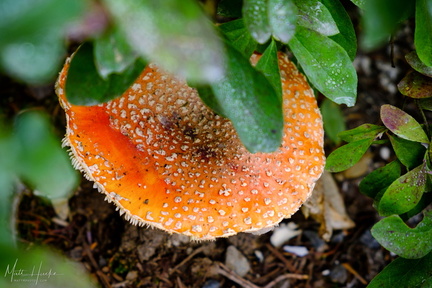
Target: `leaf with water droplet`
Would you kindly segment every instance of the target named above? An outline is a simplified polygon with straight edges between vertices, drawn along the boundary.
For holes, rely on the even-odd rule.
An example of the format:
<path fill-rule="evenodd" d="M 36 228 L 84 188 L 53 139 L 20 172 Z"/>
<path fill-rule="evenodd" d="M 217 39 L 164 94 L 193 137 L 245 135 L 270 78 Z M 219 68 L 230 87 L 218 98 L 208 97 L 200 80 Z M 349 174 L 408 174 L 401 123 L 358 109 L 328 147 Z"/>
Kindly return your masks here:
<path fill-rule="evenodd" d="M 192 0 L 137 1 L 133 0 L 103 0 L 104 4 L 112 15 L 116 25 L 120 27 L 129 43 L 142 57 L 157 64 L 169 72 L 182 76 L 195 83 L 208 83 L 220 79 L 224 74 L 224 61 L 223 44 L 214 27 L 206 16 L 197 2 Z"/>
<path fill-rule="evenodd" d="M 414 228 L 407 226 L 399 216 L 395 215 L 385 218 L 376 223 L 371 230 L 373 236 L 384 248 L 402 257 L 409 259 L 416 259 L 426 256 L 432 249 L 432 211 L 425 211 L 423 220 Z"/>
<path fill-rule="evenodd" d="M 353 129 L 347 130 L 342 132 L 338 134 L 338 137 L 344 141 L 349 142 L 357 141 L 363 139 L 371 139 L 369 138 L 375 139 L 378 135 L 386 130 L 386 128 L 382 126 L 371 124 L 366 123 L 359 126 Z"/>
<path fill-rule="evenodd" d="M 387 216 L 394 214 L 402 214 L 411 210 L 416 206 L 425 191 L 427 174 L 424 163 L 403 175 L 393 182 L 384 193 L 379 201 L 378 208 L 380 215 Z"/>
<path fill-rule="evenodd" d="M 357 88 L 357 75 L 350 58 L 344 48 L 331 39 L 316 32 L 298 25 L 296 33 L 289 43 L 289 47 L 294 54 L 308 78 L 312 82 L 313 86 L 326 96 L 326 97 L 339 104 L 345 104 L 348 106 L 353 106 L 356 100 Z"/>
<path fill-rule="evenodd" d="M 381 271 L 369 284 L 367 288 L 401 287 L 411 287 L 430 288 L 432 277 L 432 253 L 428 253 L 425 257 L 418 259 L 407 259 L 400 257 L 394 260 Z"/>
<path fill-rule="evenodd" d="M 329 37 L 334 40 L 346 50 L 352 61 L 353 61 L 356 55 L 357 47 L 357 41 L 355 31 L 351 19 L 340 1 L 326 0 L 321 0 L 323 4 L 327 7 L 333 18 L 338 28 L 339 33 Z"/>
<path fill-rule="evenodd" d="M 401 173 L 401 165 L 399 161 L 396 160 L 391 162 L 386 165 L 375 170 L 370 173 L 360 182 L 359 187 L 360 192 L 374 199 L 383 189 L 387 189 L 394 181 L 400 177 Z"/>
<path fill-rule="evenodd" d="M 419 58 L 416 52 L 417 51 L 413 51 L 409 53 L 405 56 L 405 57 L 409 65 L 418 72 L 428 77 L 432 77 L 432 66 L 428 66 L 423 63 Z"/>
<path fill-rule="evenodd" d="M 351 142 L 345 145 L 340 147 L 332 152 L 328 157 L 326 163 L 325 169 L 330 172 L 339 172 L 347 169 L 351 167 L 358 162 L 373 142 L 373 139 L 363 139 L 357 141 Z"/>
<path fill-rule="evenodd" d="M 249 31 L 252 36 L 258 43 L 263 44 L 268 41 L 271 35 L 271 29 L 268 14 L 268 6 L 266 0 L 244 0 L 243 7 L 243 14 L 245 25 Z"/>
<path fill-rule="evenodd" d="M 420 124 L 411 116 L 407 113 L 400 109 L 394 106 L 386 104 L 381 107 L 381 113 L 380 111 L 381 118 L 385 126 L 391 131 L 398 136 L 407 140 L 409 140 L 424 143 L 428 143 L 429 141 L 427 136 Z"/>
<path fill-rule="evenodd" d="M 417 142 L 410 141 L 393 135 L 388 135 L 396 155 L 400 162 L 404 165 L 409 169 L 412 169 L 416 167 L 421 164 L 425 156 L 426 149 L 421 143 Z"/>
<path fill-rule="evenodd" d="M 297 13 L 298 9 L 293 0 L 268 0 L 268 13 L 269 21 L 271 29 L 273 36 L 282 42 L 287 43 L 295 33 L 297 17 Z"/>
<path fill-rule="evenodd" d="M 328 36 L 335 35 L 339 33 L 338 27 L 329 10 L 321 1 L 317 0 L 295 0 L 295 3 L 299 10 L 298 25 L 311 29 L 323 35 Z"/>

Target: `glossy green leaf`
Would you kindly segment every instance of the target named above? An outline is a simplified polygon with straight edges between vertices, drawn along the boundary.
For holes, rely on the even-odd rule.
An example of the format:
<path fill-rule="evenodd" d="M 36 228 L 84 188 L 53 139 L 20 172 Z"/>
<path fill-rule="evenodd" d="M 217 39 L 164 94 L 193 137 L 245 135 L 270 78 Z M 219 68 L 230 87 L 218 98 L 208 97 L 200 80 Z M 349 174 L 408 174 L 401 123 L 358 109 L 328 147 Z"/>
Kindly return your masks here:
<path fill-rule="evenodd" d="M 407 226 L 399 216 L 395 215 L 385 218 L 376 223 L 371 230 L 373 237 L 386 249 L 402 257 L 409 259 L 418 259 L 425 256 L 432 251 L 432 211 L 425 211 L 423 220 L 414 228 Z"/>
<path fill-rule="evenodd" d="M 338 136 L 338 134 L 346 129 L 345 120 L 339 105 L 336 104 L 330 100 L 326 98 L 322 103 L 320 109 L 322 114 L 325 133 L 331 140 L 337 144 L 339 144 L 341 140 Z"/>
<path fill-rule="evenodd" d="M 323 4 L 327 7 L 331 14 L 337 26 L 339 33 L 329 37 L 336 42 L 345 49 L 349 56 L 352 61 L 353 61 L 356 55 L 357 49 L 357 41 L 355 31 L 351 19 L 343 6 L 340 1 L 328 0 L 321 0 Z"/>
<path fill-rule="evenodd" d="M 299 26 L 295 35 L 288 44 L 290 48 L 301 65 L 308 78 L 316 88 L 328 98 L 339 104 L 345 104 L 349 106 L 353 106 L 355 102 L 357 93 L 357 74 L 347 53 L 341 46 L 332 40 L 313 31 Z"/>
<path fill-rule="evenodd" d="M 15 170 L 19 176 L 31 185 L 44 196 L 51 199 L 68 197 L 73 189 L 77 184 L 77 176 L 74 170 L 70 164 L 70 160 L 64 150 L 62 150 L 60 142 L 52 133 L 49 129 L 49 123 L 47 118 L 36 112 L 27 112 L 19 115 L 16 121 L 15 137 L 14 142 L 17 148 L 19 147 L 17 159 L 17 164 Z"/>
<path fill-rule="evenodd" d="M 432 27 L 432 2 L 429 0 L 416 0 L 415 23 L 415 29 L 414 42 L 417 52 L 419 59 L 427 66 L 432 66 L 432 33 L 431 35 Z"/>
<path fill-rule="evenodd" d="M 432 78 L 423 75 L 415 71 L 411 71 L 399 82 L 397 86 L 400 93 L 411 98 L 419 99 L 432 97 Z"/>
<path fill-rule="evenodd" d="M 425 257 L 418 259 L 405 259 L 400 257 L 396 259 L 384 268 L 369 284 L 367 288 L 401 287 L 413 287 L 428 288 L 432 278 L 432 253 L 428 253 Z M 424 284 L 427 284 L 425 287 Z"/>
<path fill-rule="evenodd" d="M 407 140 L 425 143 L 428 143 L 429 141 L 427 136 L 420 124 L 411 116 L 402 110 L 392 105 L 387 104 L 382 106 L 380 111 L 381 119 L 386 127 L 395 134 L 400 137 Z"/>
<path fill-rule="evenodd" d="M 373 139 L 365 139 L 352 142 L 340 147 L 332 152 L 328 157 L 326 161 L 325 169 L 330 172 L 340 172 L 347 169 L 351 167 L 358 162 L 368 149 L 373 142 Z"/>
<path fill-rule="evenodd" d="M 286 44 L 291 39 L 295 32 L 297 19 L 297 7 L 294 3 L 294 0 L 268 0 L 268 12 L 269 22 L 273 36 L 277 39 Z"/>
<path fill-rule="evenodd" d="M 280 72 L 278 63 L 277 48 L 276 44 L 273 39 L 270 44 L 265 51 L 255 66 L 257 70 L 262 72 L 275 89 L 276 93 L 282 102 L 282 86 Z"/>
<path fill-rule="evenodd" d="M 124 34 L 114 27 L 109 31 L 94 40 L 94 60 L 98 71 L 102 78 L 106 80 L 110 74 L 123 72 L 137 60 L 137 54 L 132 49 L 127 41 L 124 37 Z"/>
<path fill-rule="evenodd" d="M 401 173 L 401 166 L 400 162 L 396 161 L 392 161 L 386 165 L 375 170 L 370 173 L 360 182 L 359 187 L 360 192 L 368 196 L 369 197 L 374 199 L 383 189 L 387 189 L 394 181 L 400 177 Z"/>
<path fill-rule="evenodd" d="M 227 70 L 227 75 L 221 81 L 211 85 L 211 91 L 198 89 L 200 96 L 206 104 L 219 113 L 229 118 L 232 122 L 241 140 L 247 149 L 253 153 L 258 152 L 271 152 L 277 150 L 281 143 L 283 124 L 283 117 L 282 113 L 281 102 L 273 87 L 263 74 L 254 69 L 246 58 L 239 52 L 228 45 L 227 52 L 229 58 Z"/>
<path fill-rule="evenodd" d="M 293 0 L 298 8 L 299 12 L 298 21 L 298 25 L 302 26 L 315 31 L 323 35 L 328 36 L 334 35 L 339 33 L 338 27 L 329 10 L 321 1 L 317 0 Z"/>
<path fill-rule="evenodd" d="M 401 216 L 403 220 L 407 220 L 422 212 L 423 210 L 431 204 L 432 204 L 432 193 L 424 193 L 421 198 L 417 205 L 414 208 L 407 212 L 401 215 L 399 216 Z M 430 184 L 427 184 L 427 188 L 426 186 L 427 191 L 431 191 L 430 186 Z"/>
<path fill-rule="evenodd" d="M 213 26 L 196 1 L 192 0 L 179 1 L 175 0 L 154 1 L 132 0 L 104 0 L 105 5 L 113 16 L 117 25 L 121 28 L 132 47 L 145 58 L 150 61 L 157 63 L 166 70 L 186 78 L 196 83 L 206 83 L 218 80 L 223 76 L 224 72 L 223 68 L 224 62 L 223 44 L 216 34 Z"/>
<path fill-rule="evenodd" d="M 81 0 L 67 0 L 63 1 L 49 0 L 40 0 L 36 2 L 28 0 L 4 0 L 0 2 L 0 67 L 10 75 L 21 80 L 34 84 L 38 84 L 52 80 L 58 71 L 65 50 L 64 45 L 64 35 L 68 26 L 82 14 L 85 2 Z"/>
<path fill-rule="evenodd" d="M 249 58 L 255 50 L 257 43 L 252 37 L 244 25 L 243 19 L 238 19 L 236 20 L 230 21 L 219 26 L 219 28 L 225 36 L 230 42 L 232 46 L 244 54 L 245 57 Z"/>
<path fill-rule="evenodd" d="M 423 63 L 419 58 L 416 52 L 417 51 L 413 51 L 409 53 L 405 56 L 405 57 L 410 66 L 418 72 L 428 77 L 432 77 L 432 66 L 428 66 Z"/>
<path fill-rule="evenodd" d="M 243 3 L 243 11 L 242 9 L 245 25 L 252 36 L 257 42 L 263 44 L 268 41 L 271 35 L 271 29 L 268 14 L 268 8 L 266 0 L 244 0 Z"/>
<path fill-rule="evenodd" d="M 222 0 L 218 3 L 217 10 L 217 14 L 221 16 L 226 17 L 240 18 L 242 15 L 242 7 L 243 1 L 241 0 Z"/>
<path fill-rule="evenodd" d="M 426 152 L 426 148 L 420 143 L 407 140 L 397 137 L 398 136 L 389 135 L 390 140 L 394 151 L 399 161 L 409 169 L 412 169 L 416 167 L 421 164 L 424 158 Z"/>
<path fill-rule="evenodd" d="M 355 128 L 345 131 L 342 132 L 338 134 L 338 137 L 344 141 L 348 142 L 359 141 L 357 140 L 368 139 L 375 139 L 379 134 L 384 132 L 387 129 L 383 126 L 382 126 L 371 124 L 363 124 Z"/>
<path fill-rule="evenodd" d="M 139 59 L 136 61 L 121 74 L 110 74 L 106 80 L 99 75 L 94 62 L 93 45 L 87 42 L 80 46 L 72 57 L 68 72 L 68 76 L 66 80 L 66 94 L 70 102 L 75 105 L 94 105 L 111 100 L 122 95 L 125 91 L 141 73 L 146 65 Z"/>
<path fill-rule="evenodd" d="M 415 1 L 396 0 L 382 0 L 378 1 L 374 0 L 365 0 L 365 3 L 363 7 L 364 11 L 362 18 L 364 29 L 364 34 L 361 43 L 364 49 L 373 49 L 389 40 L 390 36 L 396 29 L 399 23 L 411 16 L 414 10 Z"/>
<path fill-rule="evenodd" d="M 379 202 L 378 210 L 381 216 L 388 216 L 394 214 L 401 214 L 409 211 L 416 206 L 425 191 L 427 174 L 425 170 L 425 165 L 424 163 L 403 175 L 393 182 L 385 192 Z"/>

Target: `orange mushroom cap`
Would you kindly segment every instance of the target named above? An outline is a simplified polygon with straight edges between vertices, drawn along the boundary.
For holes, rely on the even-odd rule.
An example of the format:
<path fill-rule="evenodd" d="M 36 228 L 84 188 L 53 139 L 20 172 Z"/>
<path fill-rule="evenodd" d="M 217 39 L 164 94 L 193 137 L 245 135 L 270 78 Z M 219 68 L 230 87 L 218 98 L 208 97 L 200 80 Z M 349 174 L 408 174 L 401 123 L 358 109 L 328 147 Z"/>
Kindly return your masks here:
<path fill-rule="evenodd" d="M 67 130 L 63 145 L 69 146 L 73 164 L 106 195 L 106 199 L 115 203 L 122 214 L 134 224 L 153 226 L 172 233 L 181 233 L 197 239 L 211 239 L 233 235 L 239 232 L 252 232 L 275 226 L 283 219 L 291 216 L 311 194 L 316 181 L 322 173 L 324 164 L 322 119 L 312 90 L 303 76 L 285 54 L 278 54 L 283 88 L 284 134 L 280 149 L 273 153 L 250 153 L 243 146 L 230 121 L 215 114 L 200 99 L 196 90 L 187 86 L 184 81 L 165 73 L 154 64 L 148 65 L 136 81 L 120 98 L 95 106 L 74 106 L 67 101 L 64 91 L 68 68 L 67 62 L 60 75 L 56 90 L 67 117 Z M 256 62 L 259 56 L 254 55 L 251 61 Z"/>

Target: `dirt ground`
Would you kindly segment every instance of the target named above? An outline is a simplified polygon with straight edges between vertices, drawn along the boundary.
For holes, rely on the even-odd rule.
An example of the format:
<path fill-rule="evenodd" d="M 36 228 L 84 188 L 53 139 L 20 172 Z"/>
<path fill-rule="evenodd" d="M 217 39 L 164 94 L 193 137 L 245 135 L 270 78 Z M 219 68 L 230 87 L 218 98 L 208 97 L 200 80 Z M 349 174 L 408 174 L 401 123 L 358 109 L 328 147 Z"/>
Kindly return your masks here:
<path fill-rule="evenodd" d="M 104 201 L 104 196 L 92 188 L 93 184 L 84 180 L 69 202 L 70 212 L 66 220 L 60 220 L 50 204 L 28 191 L 22 193 L 18 207 L 17 222 L 20 240 L 25 245 L 36 243 L 49 246 L 74 260 L 82 263 L 86 269 L 102 287 L 201 287 L 206 288 L 229 287 L 364 287 L 393 257 L 372 238 L 369 231 L 372 225 L 379 219 L 370 199 L 360 193 L 358 189 L 359 182 L 366 173 L 391 160 L 392 154 L 388 155 L 388 149 L 373 147 L 367 157 L 367 161 L 353 174 L 341 174 L 335 177 L 348 215 L 355 223 L 355 228 L 344 230 L 335 230 L 329 242 L 324 242 L 318 234 L 320 224 L 310 218 L 305 218 L 300 211 L 290 219 L 286 219 L 282 224 L 295 223 L 301 232 L 278 248 L 270 243 L 273 232 L 261 235 L 243 234 L 210 242 L 192 242 L 186 237 L 168 234 L 155 229 L 132 226 L 123 219 L 113 205 Z M 395 86 L 407 70 L 403 55 L 412 50 L 407 43 L 411 43 L 409 31 L 405 29 L 394 39 L 393 53 L 389 47 L 368 54 L 360 52 L 355 63 L 359 76 L 358 104 L 352 108 L 343 107 L 347 127 L 352 128 L 364 123 L 379 124 L 379 107 L 386 103 L 401 106 L 403 99 Z M 64 132 L 64 116 L 57 102 L 52 85 L 44 87 L 30 87 L 17 83 L 6 77 L 0 76 L 2 101 L 10 118 L 21 109 L 32 107 L 43 109 L 51 114 L 60 138 Z M 238 252 L 236 265 L 250 269 L 242 277 L 237 274 L 225 259 Z M 305 246 L 307 255 L 300 256 L 285 250 L 286 246 Z M 328 153 L 336 147 L 328 141 L 326 147 Z"/>

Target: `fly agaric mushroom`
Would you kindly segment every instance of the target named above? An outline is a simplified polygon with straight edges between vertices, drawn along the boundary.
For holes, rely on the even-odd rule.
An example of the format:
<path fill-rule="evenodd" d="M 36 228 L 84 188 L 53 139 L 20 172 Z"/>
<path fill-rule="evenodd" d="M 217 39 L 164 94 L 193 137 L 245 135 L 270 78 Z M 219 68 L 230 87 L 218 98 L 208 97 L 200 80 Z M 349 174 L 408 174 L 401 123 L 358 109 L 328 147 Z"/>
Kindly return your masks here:
<path fill-rule="evenodd" d="M 148 65 L 132 86 L 120 98 L 95 106 L 74 106 L 67 101 L 64 88 L 68 69 L 67 62 L 60 75 L 56 90 L 67 117 L 67 131 L 64 141 L 64 146 L 69 146 L 73 164 L 105 195 L 107 200 L 116 204 L 121 213 L 134 224 L 153 226 L 172 233 L 181 233 L 197 239 L 211 239 L 233 235 L 239 232 L 253 232 L 267 229 L 276 225 L 283 219 L 291 216 L 311 194 L 316 181 L 322 173 L 324 164 L 322 119 L 312 91 L 305 78 L 281 52 L 278 56 L 283 88 L 284 134 L 281 146 L 276 152 L 251 154 L 243 146 L 230 121 L 215 114 L 200 99 L 196 90 L 187 86 L 184 81 L 167 74 L 153 64 Z M 254 55 L 251 62 L 256 62 L 259 56 Z"/>

